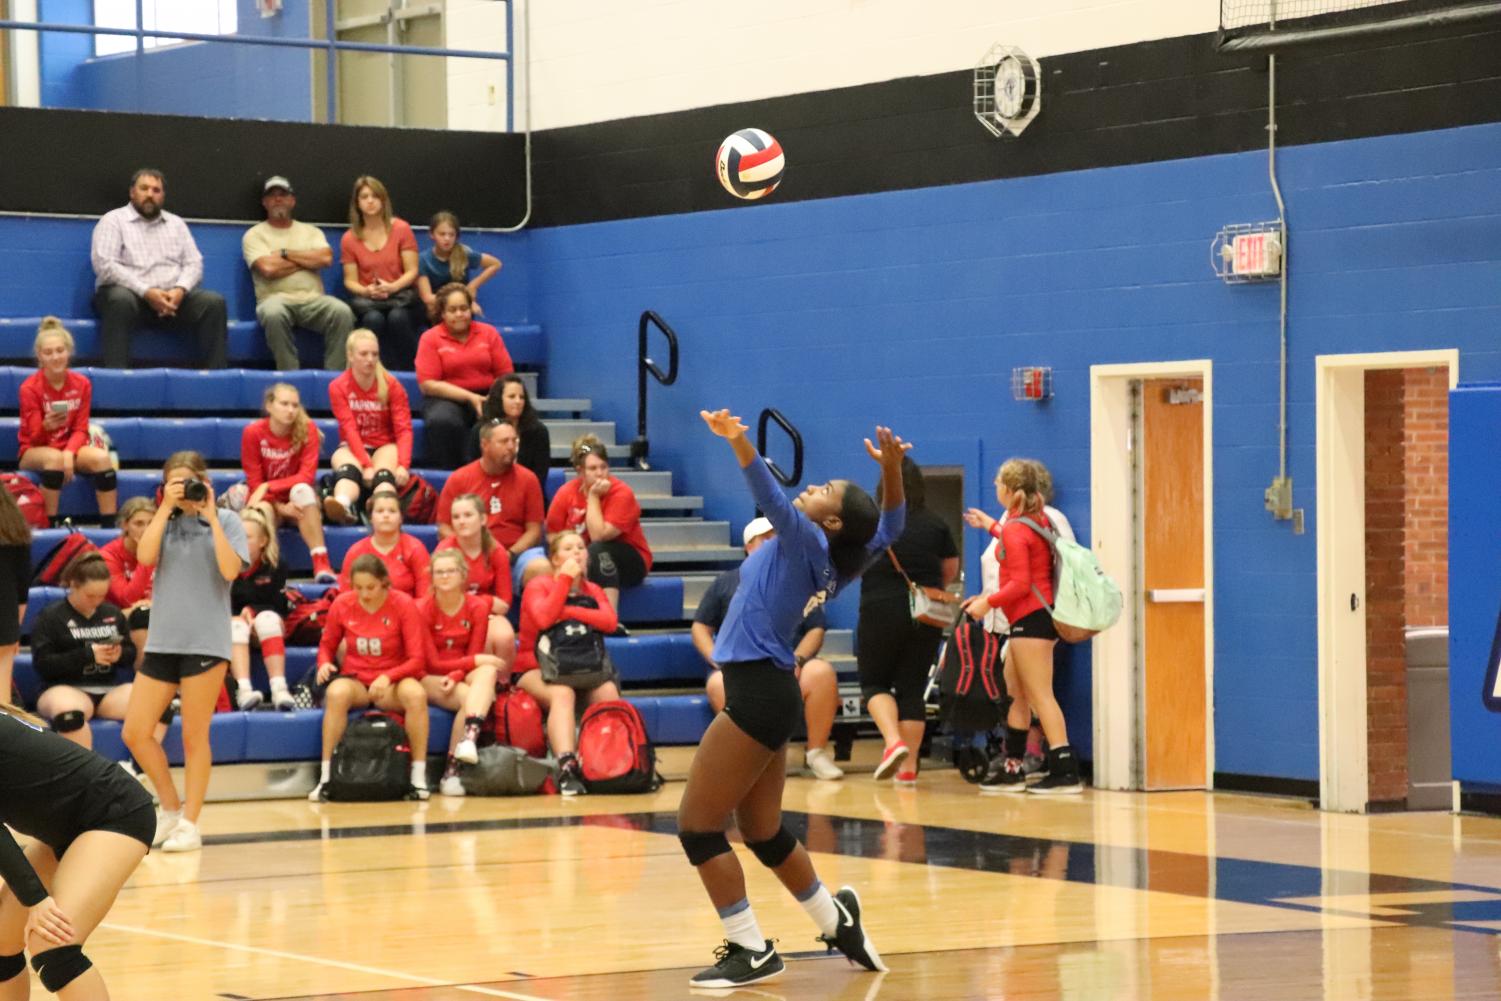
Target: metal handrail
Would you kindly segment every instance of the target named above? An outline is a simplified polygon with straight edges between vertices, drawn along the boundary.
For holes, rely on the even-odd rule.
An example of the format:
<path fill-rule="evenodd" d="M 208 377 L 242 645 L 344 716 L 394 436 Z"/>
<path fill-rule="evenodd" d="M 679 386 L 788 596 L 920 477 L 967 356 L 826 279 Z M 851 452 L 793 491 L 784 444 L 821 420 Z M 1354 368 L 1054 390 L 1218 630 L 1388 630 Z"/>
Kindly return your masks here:
<path fill-rule="evenodd" d="M 804 444 L 801 434 L 796 428 L 780 411 L 773 408 L 765 408 L 760 413 L 757 426 L 757 451 L 764 459 L 771 473 L 783 486 L 790 487 L 797 485 L 801 480 L 803 472 Z M 790 475 L 782 470 L 776 463 L 767 457 L 767 434 L 769 426 L 773 421 L 788 435 L 794 447 L 793 469 Z"/>
<path fill-rule="evenodd" d="M 638 327 L 638 408 L 637 437 L 630 445 L 630 458 L 637 468 L 645 471 L 651 469 L 648 462 L 649 446 L 647 435 L 647 409 L 648 373 L 665 387 L 674 384 L 677 378 L 679 358 L 679 344 L 677 335 L 670 325 L 658 314 L 651 310 L 644 310 L 640 317 Z M 666 336 L 669 349 L 668 371 L 664 372 L 647 354 L 649 328 L 653 324 Z"/>

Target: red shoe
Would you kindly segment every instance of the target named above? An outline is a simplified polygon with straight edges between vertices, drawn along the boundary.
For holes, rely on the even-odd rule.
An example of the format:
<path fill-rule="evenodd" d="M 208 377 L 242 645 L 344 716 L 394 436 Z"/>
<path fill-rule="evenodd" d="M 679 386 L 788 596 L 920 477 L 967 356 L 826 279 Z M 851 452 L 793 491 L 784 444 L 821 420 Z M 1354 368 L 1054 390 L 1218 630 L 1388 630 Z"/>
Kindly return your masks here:
<path fill-rule="evenodd" d="M 312 556 L 312 563 L 315 579 L 320 582 L 333 583 L 339 578 L 332 568 L 326 550 Z"/>
<path fill-rule="evenodd" d="M 910 752 L 908 746 L 903 742 L 899 741 L 886 748 L 882 758 L 875 769 L 874 776 L 875 780 L 883 780 L 891 776 L 899 765 L 907 758 Z"/>
<path fill-rule="evenodd" d="M 917 772 L 913 771 L 901 771 L 896 774 L 894 781 L 895 785 L 906 787 L 916 787 L 918 779 Z"/>

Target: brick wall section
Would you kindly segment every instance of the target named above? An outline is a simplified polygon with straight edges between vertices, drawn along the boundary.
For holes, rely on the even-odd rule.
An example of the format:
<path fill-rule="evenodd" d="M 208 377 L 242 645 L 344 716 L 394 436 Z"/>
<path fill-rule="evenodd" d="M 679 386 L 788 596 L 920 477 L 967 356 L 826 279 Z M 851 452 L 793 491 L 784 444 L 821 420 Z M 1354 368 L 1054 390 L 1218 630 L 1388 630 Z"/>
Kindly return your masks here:
<path fill-rule="evenodd" d="M 1408 627 L 1444 625 L 1448 622 L 1447 596 L 1448 522 L 1448 372 L 1443 368 L 1404 370 L 1404 412 L 1405 490 L 1408 512 L 1405 540 L 1405 620 Z"/>
<path fill-rule="evenodd" d="M 1405 487 L 1404 375 L 1402 371 L 1372 371 L 1365 374 L 1366 518 L 1365 535 L 1367 570 L 1366 612 L 1369 799 L 1374 803 L 1404 800 L 1407 792 L 1407 741 L 1404 630 L 1405 605 L 1404 568 Z"/>

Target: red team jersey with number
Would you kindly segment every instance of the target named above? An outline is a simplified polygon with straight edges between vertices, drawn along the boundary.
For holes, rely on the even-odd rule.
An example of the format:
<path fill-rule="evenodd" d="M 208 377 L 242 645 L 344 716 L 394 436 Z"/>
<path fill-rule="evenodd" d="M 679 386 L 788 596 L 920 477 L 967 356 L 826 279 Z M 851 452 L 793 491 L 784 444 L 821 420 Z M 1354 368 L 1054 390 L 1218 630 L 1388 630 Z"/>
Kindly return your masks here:
<path fill-rule="evenodd" d="M 309 435 L 300 448 L 294 446 L 291 438 L 278 436 L 272 432 L 269 420 L 263 418 L 246 426 L 242 434 L 241 455 L 248 488 L 253 492 L 264 482 L 268 485 L 267 498 L 275 502 L 286 502 L 291 488 L 300 483 L 314 484 L 319 456 L 319 439 L 317 429 L 309 424 Z"/>
<path fill-rule="evenodd" d="M 390 576 L 390 588 L 415 598 L 424 597 L 429 592 L 431 584 L 429 572 L 430 555 L 422 543 L 411 535 L 402 532 L 394 549 L 390 553 L 381 552 L 375 545 L 373 536 L 360 539 L 346 553 L 339 579 L 340 590 L 349 591 L 351 587 L 351 568 L 358 557 L 367 553 L 377 556 L 385 565 Z"/>
<path fill-rule="evenodd" d="M 331 409 L 338 422 L 341 440 L 362 467 L 371 465 L 370 452 L 385 445 L 395 443 L 398 454 L 398 465 L 408 469 L 411 464 L 413 445 L 412 423 L 409 398 L 403 386 L 394 376 L 387 375 L 387 399 L 385 405 L 380 402 L 377 384 L 373 384 L 368 392 L 361 389 L 352 372 L 347 370 L 330 383 L 329 390 Z"/>
<path fill-rule="evenodd" d="M 75 453 L 87 443 L 92 390 L 89 378 L 70 370 L 65 372 L 62 388 L 53 388 L 41 369 L 22 381 L 18 394 L 20 421 L 18 436 L 21 454 L 31 447 L 48 447 Z M 43 422 L 55 403 L 67 407 L 67 421 L 55 430 L 47 431 Z"/>
<path fill-rule="evenodd" d="M 652 555 L 641 524 L 641 511 L 639 503 L 630 487 L 619 479 L 610 478 L 611 485 L 601 500 L 601 512 L 605 521 L 620 531 L 618 538 L 639 553 L 648 572 L 652 565 Z M 581 533 L 586 543 L 591 542 L 587 528 L 587 496 L 583 493 L 582 478 L 575 477 L 561 487 L 549 507 L 546 523 L 547 534 L 551 535 L 567 530 Z"/>
<path fill-rule="evenodd" d="M 463 494 L 474 494 L 480 497 L 488 526 L 498 542 L 507 549 L 516 544 L 530 522 L 543 523 L 544 515 L 541 488 L 536 475 L 524 467 L 514 464 L 504 473 L 492 475 L 485 471 L 479 459 L 458 469 L 448 478 L 440 495 L 436 517 L 437 524 L 449 524 L 452 501 Z"/>
<path fill-rule="evenodd" d="M 439 606 L 436 594 L 430 594 L 417 603 L 426 628 L 427 674 L 445 675 L 457 682 L 462 681 L 475 667 L 475 655 L 482 652 L 488 628 L 490 603 L 487 596 L 467 594 L 454 615 L 446 615 Z"/>
<path fill-rule="evenodd" d="M 425 625 L 414 599 L 394 590 L 389 592 L 383 604 L 374 612 L 367 611 L 359 602 L 357 593 L 345 593 L 336 598 L 329 612 L 319 647 L 319 664 L 335 662 L 335 652 L 341 642 L 345 644 L 345 656 L 339 671 L 341 675 L 353 677 L 367 687 L 383 674 L 394 684 L 407 677 L 419 678 L 423 675 L 426 650 Z"/>
<path fill-rule="evenodd" d="M 503 546 L 496 544 L 488 556 L 481 552 L 472 559 L 462 551 L 456 538 L 451 537 L 440 542 L 435 551 L 450 549 L 458 550 L 464 557 L 467 565 L 467 589 L 469 593 L 502 599 L 508 606 L 512 603 L 513 591 L 509 555 Z"/>

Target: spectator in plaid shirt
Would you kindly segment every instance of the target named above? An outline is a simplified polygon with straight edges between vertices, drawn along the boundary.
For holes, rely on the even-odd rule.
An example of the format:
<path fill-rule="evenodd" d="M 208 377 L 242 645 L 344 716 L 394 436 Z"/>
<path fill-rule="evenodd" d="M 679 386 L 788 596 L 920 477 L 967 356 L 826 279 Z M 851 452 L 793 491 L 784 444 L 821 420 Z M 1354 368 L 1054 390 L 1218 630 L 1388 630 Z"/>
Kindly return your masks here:
<path fill-rule="evenodd" d="M 143 323 L 176 331 L 191 331 L 197 339 L 199 365 L 204 368 L 225 368 L 227 343 L 225 299 L 219 294 L 199 288 L 203 274 L 202 257 L 185 223 L 178 216 L 164 211 L 164 175 L 155 169 L 140 169 L 132 178 L 128 205 L 106 213 L 94 228 L 91 255 L 97 281 L 93 305 L 99 317 L 104 366 L 115 368 L 129 368 L 129 339 L 134 329 Z"/>

